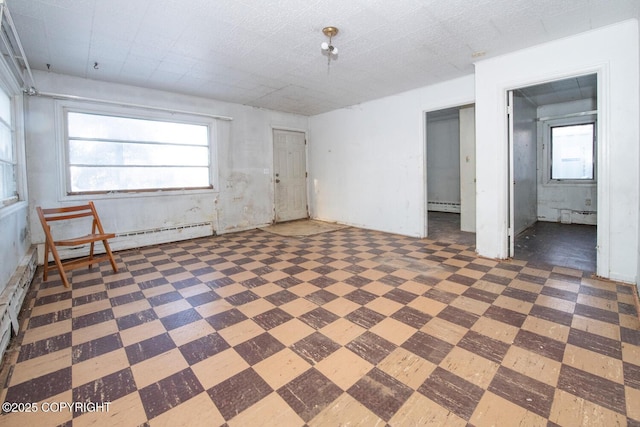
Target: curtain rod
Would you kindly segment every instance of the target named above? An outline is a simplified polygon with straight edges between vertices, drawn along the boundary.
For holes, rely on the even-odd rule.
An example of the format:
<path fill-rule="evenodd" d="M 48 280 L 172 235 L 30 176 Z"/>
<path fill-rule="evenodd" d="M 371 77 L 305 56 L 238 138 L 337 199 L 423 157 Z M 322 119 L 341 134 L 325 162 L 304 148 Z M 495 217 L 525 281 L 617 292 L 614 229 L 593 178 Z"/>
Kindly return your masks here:
<path fill-rule="evenodd" d="M 98 103 L 145 109 L 167 112 L 171 113 L 184 114 L 207 117 L 225 121 L 233 121 L 232 117 L 190 111 L 173 109 L 125 102 L 105 100 L 94 98 L 72 95 L 48 92 L 40 92 L 38 91 L 33 94 L 28 94 L 31 96 L 38 96 L 51 98 L 55 99 L 72 100 Z"/>

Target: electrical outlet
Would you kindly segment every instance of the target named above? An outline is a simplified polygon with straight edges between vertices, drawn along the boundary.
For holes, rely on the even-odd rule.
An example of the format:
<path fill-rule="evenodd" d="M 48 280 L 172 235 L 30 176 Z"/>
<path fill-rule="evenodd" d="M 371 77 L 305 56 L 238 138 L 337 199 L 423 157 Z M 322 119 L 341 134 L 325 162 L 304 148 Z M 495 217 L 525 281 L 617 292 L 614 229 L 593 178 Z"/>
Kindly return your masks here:
<path fill-rule="evenodd" d="M 585 201 L 585 205 L 587 206 L 591 206 L 591 199 L 589 198 L 588 197 Z"/>

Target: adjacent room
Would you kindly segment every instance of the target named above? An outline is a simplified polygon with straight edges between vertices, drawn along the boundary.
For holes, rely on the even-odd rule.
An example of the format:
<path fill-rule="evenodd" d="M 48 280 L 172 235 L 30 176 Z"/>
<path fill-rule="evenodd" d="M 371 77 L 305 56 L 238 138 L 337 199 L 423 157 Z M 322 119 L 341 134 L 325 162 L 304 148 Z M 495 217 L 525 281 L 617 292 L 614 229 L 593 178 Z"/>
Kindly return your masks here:
<path fill-rule="evenodd" d="M 597 135 L 597 75 L 590 74 L 519 89 L 510 93 L 513 109 L 510 139 L 514 143 L 509 147 L 512 153 L 513 211 L 514 244 L 511 256 L 520 259 L 546 263 L 595 272 L 597 253 L 597 159 L 603 155 L 598 152 Z"/>
<path fill-rule="evenodd" d="M 473 105 L 469 105 L 426 112 L 427 202 L 427 236 L 433 240 L 455 242 L 470 246 L 475 244 L 475 122 L 475 109 Z"/>
<path fill-rule="evenodd" d="M 640 256 L 640 4 L 635 0 L 499 0 L 430 2 L 328 1 L 91 0 L 0 0 L 0 426 L 362 426 L 640 425 L 640 323 L 638 295 Z"/>

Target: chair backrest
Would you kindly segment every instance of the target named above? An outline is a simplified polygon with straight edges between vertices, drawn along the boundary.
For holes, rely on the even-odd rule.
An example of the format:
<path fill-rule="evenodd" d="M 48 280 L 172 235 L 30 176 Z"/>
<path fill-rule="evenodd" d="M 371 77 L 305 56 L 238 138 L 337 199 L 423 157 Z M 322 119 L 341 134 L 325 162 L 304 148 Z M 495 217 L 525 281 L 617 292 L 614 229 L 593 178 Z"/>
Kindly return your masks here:
<path fill-rule="evenodd" d="M 54 221 L 59 221 L 68 220 L 86 217 L 93 217 L 93 230 L 94 232 L 96 227 L 100 233 L 104 234 L 104 232 L 95 208 L 93 202 L 88 202 L 88 204 L 55 208 L 44 208 L 38 207 L 36 208 L 41 222 L 43 226 L 49 227 L 48 223 Z"/>

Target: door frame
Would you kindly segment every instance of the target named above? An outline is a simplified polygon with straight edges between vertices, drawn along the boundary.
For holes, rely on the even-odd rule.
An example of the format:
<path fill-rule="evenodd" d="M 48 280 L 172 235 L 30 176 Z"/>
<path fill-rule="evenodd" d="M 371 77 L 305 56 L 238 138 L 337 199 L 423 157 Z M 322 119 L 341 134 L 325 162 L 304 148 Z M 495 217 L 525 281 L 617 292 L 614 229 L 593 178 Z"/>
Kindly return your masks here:
<path fill-rule="evenodd" d="M 514 102 L 514 90 L 507 90 L 507 126 L 508 162 L 508 187 L 507 200 L 508 208 L 507 225 L 508 247 L 508 257 L 515 257 L 515 182 L 514 159 L 514 110 L 513 106 Z"/>
<path fill-rule="evenodd" d="M 525 87 L 550 83 L 561 80 L 595 73 L 597 81 L 597 98 L 596 107 L 598 119 L 596 123 L 597 140 L 596 151 L 597 165 L 596 169 L 597 185 L 597 213 L 596 232 L 597 236 L 596 251 L 596 275 L 606 278 L 610 277 L 610 211 L 611 205 L 609 188 L 611 167 L 609 154 L 610 142 L 608 137 L 610 126 L 609 112 L 610 96 L 606 88 L 608 88 L 609 72 L 605 65 L 596 67 L 579 70 L 574 72 L 531 81 L 524 81 L 504 87 L 503 97 L 505 104 L 506 126 L 504 130 L 505 146 L 507 157 L 507 179 L 504 190 L 505 194 L 505 239 L 503 239 L 503 253 L 510 257 L 514 254 L 511 245 L 516 237 L 509 234 L 513 219 L 513 150 L 509 127 L 513 125 L 509 115 L 508 99 L 511 92 Z"/>
<path fill-rule="evenodd" d="M 271 157 L 271 163 L 270 170 L 265 169 L 265 174 L 270 174 L 271 186 L 271 192 L 272 214 L 271 223 L 276 225 L 276 219 L 277 215 L 276 208 L 276 188 L 275 165 L 275 146 L 274 131 L 280 131 L 295 132 L 304 134 L 305 140 L 305 169 L 307 172 L 307 177 L 305 183 L 305 192 L 307 203 L 307 218 L 311 218 L 311 211 L 309 187 L 309 138 L 308 131 L 300 128 L 284 126 L 272 125 L 270 133 L 271 145 L 270 143 Z"/>

